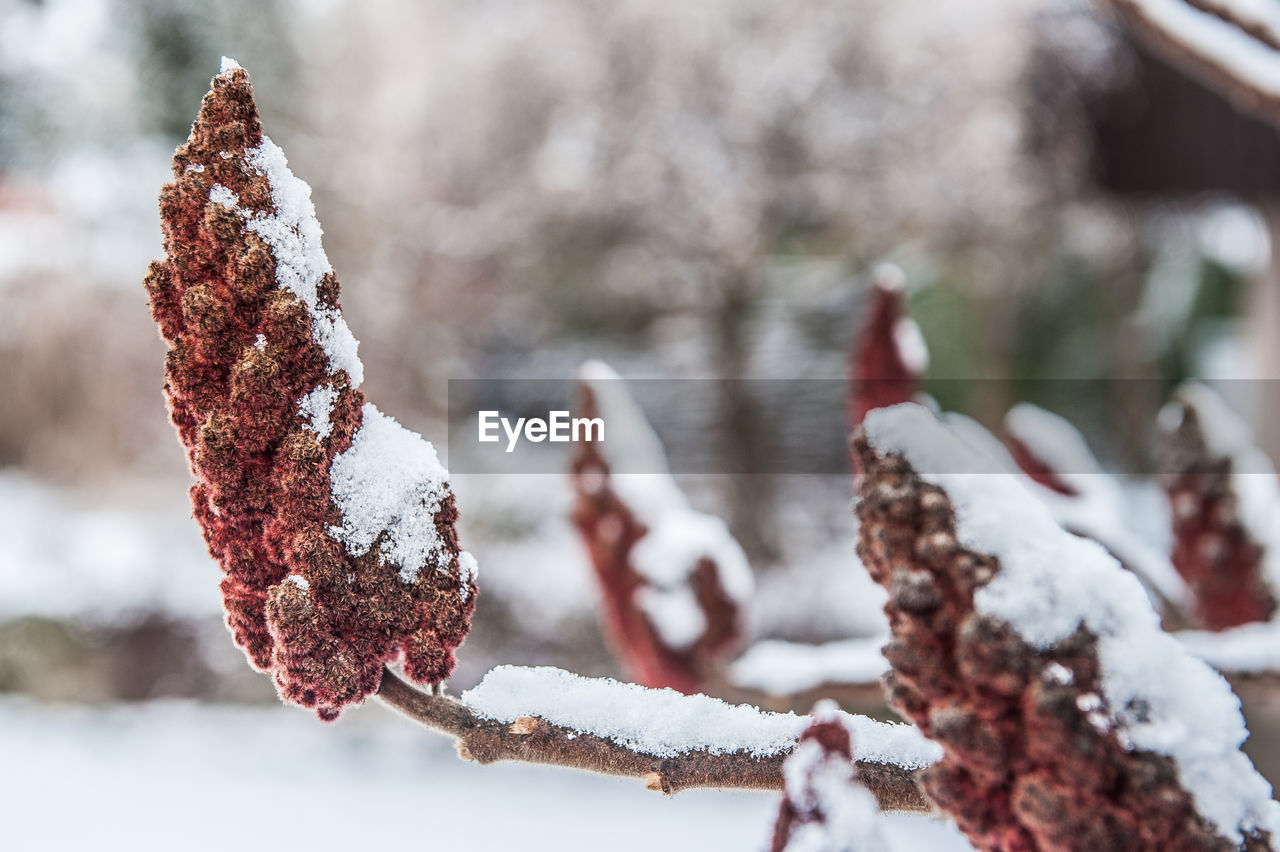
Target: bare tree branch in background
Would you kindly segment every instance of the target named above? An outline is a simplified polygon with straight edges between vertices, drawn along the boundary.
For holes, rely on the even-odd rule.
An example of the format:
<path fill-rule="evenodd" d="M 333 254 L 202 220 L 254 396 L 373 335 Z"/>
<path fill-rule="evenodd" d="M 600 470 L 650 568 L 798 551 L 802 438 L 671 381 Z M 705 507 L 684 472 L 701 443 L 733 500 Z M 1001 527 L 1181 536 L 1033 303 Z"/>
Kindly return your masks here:
<path fill-rule="evenodd" d="M 1242 3 L 1237 0 L 1098 0 L 1102 5 L 1114 11 L 1126 28 L 1145 44 L 1193 77 L 1230 100 L 1239 108 L 1280 126 L 1280 15 L 1268 4 Z"/>

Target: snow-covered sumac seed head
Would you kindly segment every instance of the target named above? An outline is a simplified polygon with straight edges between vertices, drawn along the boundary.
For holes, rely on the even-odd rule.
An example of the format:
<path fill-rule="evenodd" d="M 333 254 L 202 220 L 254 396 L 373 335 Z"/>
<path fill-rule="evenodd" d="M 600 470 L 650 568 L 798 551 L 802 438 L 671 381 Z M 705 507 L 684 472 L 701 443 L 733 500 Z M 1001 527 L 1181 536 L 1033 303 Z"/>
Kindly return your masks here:
<path fill-rule="evenodd" d="M 262 133 L 246 72 L 227 61 L 205 98 L 189 139 L 174 155 L 174 180 L 160 196 L 167 259 L 152 266 L 145 283 L 154 316 L 171 348 L 166 360 L 165 394 L 197 484 L 191 491 L 193 509 L 211 553 L 225 572 L 222 588 L 228 627 L 254 666 L 271 674 L 282 697 L 331 719 L 378 688 L 384 665 L 403 659 L 409 678 L 436 683 L 452 671 L 455 650 L 466 636 L 475 601 L 475 562 L 458 548 L 452 493 L 432 446 L 367 403 L 359 388 L 364 370 L 339 307 L 339 284 L 322 249 L 309 188 L 290 172 L 282 152 Z"/>
<path fill-rule="evenodd" d="M 1267 849 L 1280 817 L 1267 784 L 1238 749 L 1245 735 L 1236 700 L 1223 680 L 1163 632 L 1137 580 L 1095 544 L 1070 535 L 1011 477 L 938 471 L 992 469 L 975 448 L 920 406 L 906 405 L 872 412 L 853 437 L 861 468 L 858 552 L 874 579 L 890 593 L 886 609 L 893 636 L 882 652 L 892 667 L 886 684 L 892 705 L 945 751 L 943 759 L 922 773 L 923 788 L 980 850 L 1050 852 L 1070 850 Z M 1150 671 L 1162 671 L 1160 683 L 1178 683 L 1172 691 L 1150 680 Z"/>

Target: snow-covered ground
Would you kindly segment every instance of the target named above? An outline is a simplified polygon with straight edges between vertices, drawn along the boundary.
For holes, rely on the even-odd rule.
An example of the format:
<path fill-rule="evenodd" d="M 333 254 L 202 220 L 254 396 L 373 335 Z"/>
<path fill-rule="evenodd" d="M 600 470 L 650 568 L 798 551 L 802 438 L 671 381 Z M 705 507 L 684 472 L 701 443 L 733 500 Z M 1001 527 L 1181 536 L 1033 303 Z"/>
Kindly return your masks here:
<path fill-rule="evenodd" d="M 6 850 L 211 849 L 334 848 L 410 843 L 424 847 L 487 850 L 755 850 L 765 848 L 779 799 L 773 794 L 696 790 L 668 798 L 648 791 L 638 782 L 520 764 L 476 765 L 458 760 L 448 739 L 373 707 L 355 709 L 334 726 L 316 722 L 310 715 L 283 707 L 248 709 L 170 702 L 100 708 L 49 706 L 10 698 L 0 702 L 0 801 L 4 801 Z M 950 824 L 898 814 L 884 819 L 893 850 L 965 850 L 969 848 Z"/>
<path fill-rule="evenodd" d="M 208 555 L 180 484 L 164 500 L 113 500 L 100 494 L 87 495 L 53 487 L 20 473 L 0 472 L 0 618 L 25 615 L 109 621 L 131 611 L 156 610 L 190 618 L 218 614 L 222 602 L 217 589 L 222 574 Z"/>

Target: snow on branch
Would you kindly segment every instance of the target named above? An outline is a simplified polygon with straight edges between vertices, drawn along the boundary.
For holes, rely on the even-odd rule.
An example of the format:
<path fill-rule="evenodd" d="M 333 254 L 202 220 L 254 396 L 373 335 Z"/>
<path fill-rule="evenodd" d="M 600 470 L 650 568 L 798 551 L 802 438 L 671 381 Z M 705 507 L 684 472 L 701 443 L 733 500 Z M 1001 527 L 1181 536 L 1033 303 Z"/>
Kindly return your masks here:
<path fill-rule="evenodd" d="M 590 556 L 601 589 L 604 625 L 612 646 L 631 678 L 646 685 L 695 692 L 739 648 L 744 630 L 745 608 L 755 587 L 744 552 L 720 519 L 694 510 L 669 473 L 662 445 L 622 380 L 613 370 L 598 361 L 585 364 L 579 372 L 577 414 L 590 418 L 601 417 L 607 425 L 606 442 L 581 442 L 572 467 L 577 498 L 572 517 Z"/>
<path fill-rule="evenodd" d="M 1240 108 L 1256 114 L 1276 124 L 1280 123 L 1280 17 L 1270 0 L 1103 0 L 1138 38 L 1190 74 L 1228 98 Z"/>
<path fill-rule="evenodd" d="M 873 409 L 912 400 L 918 390 L 919 378 L 928 366 L 928 349 L 918 326 L 905 312 L 904 296 L 905 276 L 897 266 L 884 264 L 876 268 L 872 276 L 871 304 L 866 320 L 854 340 L 850 353 L 851 382 L 848 399 L 849 424 L 857 425 Z"/>
<path fill-rule="evenodd" d="M 417 691 L 388 672 L 378 695 L 415 721 L 457 737 L 461 756 L 485 764 L 509 759 L 640 778 L 651 789 L 669 793 L 700 787 L 779 790 L 783 787 L 782 764 L 810 720 L 790 714 L 765 713 L 753 707 L 729 705 L 711 697 L 645 688 L 608 679 L 583 678 L 558 669 L 503 666 L 488 673 L 481 683 L 458 699 Z M 860 776 L 885 810 L 927 811 L 929 807 L 916 782 L 918 770 L 941 757 L 935 745 L 925 741 L 912 727 L 841 714 L 842 722 L 855 731 L 860 744 L 854 756 Z"/>
<path fill-rule="evenodd" d="M 886 852 L 889 848 L 881 831 L 876 800 L 858 781 L 858 773 L 851 760 L 857 733 L 848 727 L 834 702 L 822 701 L 814 709 L 811 722 L 802 735 L 799 743 L 784 764 L 785 793 L 776 823 L 770 852 Z"/>
<path fill-rule="evenodd" d="M 293 175 L 281 150 L 262 132 L 248 75 L 234 60 L 224 59 L 187 140 L 173 155 L 174 182 L 165 186 L 160 199 L 166 259 L 153 264 L 145 283 L 155 319 L 168 346 L 164 392 L 196 481 L 190 494 L 210 552 L 226 573 L 222 586 L 228 626 L 254 666 L 272 674 L 283 699 L 314 709 L 325 720 L 377 690 L 386 663 L 403 657 L 405 673 L 418 682 L 437 683 L 449 675 L 475 605 L 475 561 L 458 547 L 453 495 L 432 446 L 367 403 L 358 388 L 364 376 L 356 341 L 341 315 L 338 282 L 324 251 L 308 185 Z"/>
<path fill-rule="evenodd" d="M 1160 625 L 1137 580 L 1095 543 L 1066 533 L 1014 477 L 988 474 L 999 464 L 924 408 L 908 404 L 872 412 L 854 438 L 865 475 L 859 490 L 860 554 L 875 579 L 891 592 L 887 609 L 895 639 L 883 651 L 893 667 L 888 684 L 893 705 L 945 750 L 945 757 L 921 776 L 926 792 L 981 849 L 1270 849 L 1280 825 L 1280 805 L 1271 799 L 1271 788 L 1239 749 L 1247 736 L 1237 700 L 1221 676 L 1186 652 Z"/>
<path fill-rule="evenodd" d="M 1199 382 L 1180 386 L 1173 401 L 1160 412 L 1160 425 L 1164 440 L 1162 465 L 1164 485 L 1170 501 L 1174 538 L 1172 562 L 1192 590 L 1198 619 L 1211 630 L 1220 630 L 1275 617 L 1280 591 L 1280 490 L 1271 460 L 1254 445 L 1251 431 L 1214 391 Z"/>

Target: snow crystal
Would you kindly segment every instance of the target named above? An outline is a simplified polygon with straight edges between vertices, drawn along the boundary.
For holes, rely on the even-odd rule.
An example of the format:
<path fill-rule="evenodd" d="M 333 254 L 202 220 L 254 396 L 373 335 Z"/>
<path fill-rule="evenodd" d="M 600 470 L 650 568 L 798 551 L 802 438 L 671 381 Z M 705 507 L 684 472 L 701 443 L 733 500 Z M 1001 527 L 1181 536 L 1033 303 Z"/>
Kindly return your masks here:
<path fill-rule="evenodd" d="M 227 76 L 236 70 L 242 70 L 242 66 L 233 58 L 226 56 L 222 56 L 220 62 L 220 67 L 218 76 Z"/>
<path fill-rule="evenodd" d="M 228 188 L 220 184 L 215 184 L 210 191 L 210 201 L 230 209 L 236 209 L 239 201 L 238 196 Z"/>
<path fill-rule="evenodd" d="M 261 351 L 265 349 L 266 343 L 265 335 L 260 333 L 256 337 L 254 344 L 253 344 L 255 349 Z"/>
<path fill-rule="evenodd" d="M 734 684 L 779 696 L 790 695 L 820 687 L 826 684 L 852 684 L 875 683 L 890 667 L 880 652 L 888 637 L 878 636 L 837 641 L 818 645 L 807 645 L 778 640 L 761 641 L 752 646 L 730 666 L 729 677 Z"/>
<path fill-rule="evenodd" d="M 184 170 L 186 172 L 202 173 L 204 170 L 204 165 L 196 163 L 187 165 Z"/>
<path fill-rule="evenodd" d="M 304 419 L 303 428 L 312 432 L 323 441 L 332 431 L 330 416 L 338 394 L 332 383 L 325 383 L 299 399 L 297 403 L 299 415 Z"/>
<path fill-rule="evenodd" d="M 744 605 L 754 593 L 754 580 L 744 552 L 721 519 L 694 510 L 670 474 L 661 442 L 619 375 L 603 362 L 590 361 L 581 366 L 577 377 L 591 389 L 599 415 L 607 425 L 609 439 L 599 446 L 610 469 L 610 486 L 648 531 L 630 551 L 631 565 L 652 584 L 652 591 L 640 603 L 654 628 L 672 648 L 688 647 L 706 625 L 688 587 L 689 579 L 702 558 L 713 560 L 722 589 L 731 597 Z"/>
<path fill-rule="evenodd" d="M 285 579 L 285 581 L 290 583 L 300 589 L 305 591 L 309 589 L 309 583 L 305 578 L 300 575 L 294 574 L 290 574 Z"/>
<path fill-rule="evenodd" d="M 756 756 L 776 755 L 791 748 L 808 723 L 809 717 L 765 712 L 748 705 L 732 705 L 704 695 L 686 695 L 671 689 L 651 689 L 606 678 L 585 678 L 556 668 L 501 666 L 489 671 L 479 685 L 463 694 L 461 699 L 478 714 L 504 722 L 514 722 L 518 717 L 533 716 L 574 731 L 610 739 L 636 751 L 661 757 L 670 757 L 697 749 L 718 753 L 744 751 Z M 941 748 L 923 738 L 913 726 L 878 722 L 865 717 L 842 714 L 842 718 L 855 733 L 855 753 L 858 760 L 918 769 L 941 759 Z"/>
<path fill-rule="evenodd" d="M 1110 719 L 1124 747 L 1168 755 L 1175 761 L 1182 783 L 1193 797 L 1200 813 L 1228 838 L 1239 842 L 1242 832 L 1257 828 L 1280 832 L 1280 805 L 1271 800 L 1271 788 L 1238 749 L 1248 735 L 1240 714 L 1239 703 L 1222 677 L 1186 652 L 1174 638 L 1163 633 L 1136 577 L 1124 569 L 1096 543 L 1070 535 L 1057 525 L 1044 505 L 1031 499 L 1016 477 L 943 472 L 950 470 L 996 470 L 996 465 L 925 409 L 912 403 L 869 412 L 863 428 L 876 452 L 901 454 L 923 479 L 946 490 L 956 511 L 957 534 L 965 548 L 999 557 L 1002 570 L 974 596 L 977 610 L 1007 622 L 1032 646 L 1047 650 L 1084 626 L 1098 637 L 1102 690 Z"/>
<path fill-rule="evenodd" d="M 330 475 L 333 499 L 342 516 L 342 526 L 329 527 L 332 535 L 345 545 L 351 556 L 361 557 L 385 534 L 381 547 L 382 560 L 398 565 L 401 578 L 409 584 L 417 580 L 421 565 L 439 560 L 444 546 L 437 533 L 434 518 L 445 495 L 448 473 L 439 462 L 432 444 L 379 411 L 371 402 L 363 407 L 363 421 L 349 448 L 332 460 Z"/>

